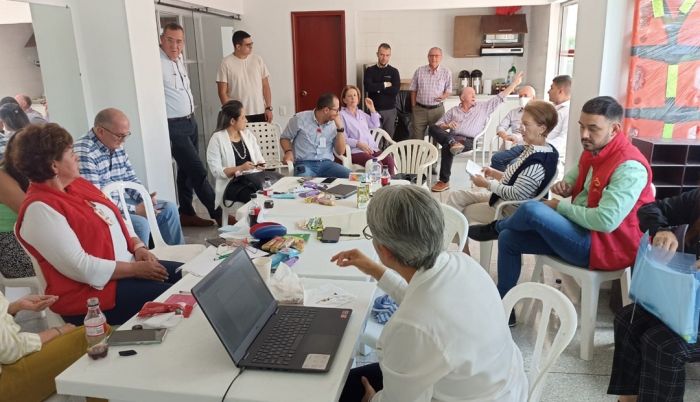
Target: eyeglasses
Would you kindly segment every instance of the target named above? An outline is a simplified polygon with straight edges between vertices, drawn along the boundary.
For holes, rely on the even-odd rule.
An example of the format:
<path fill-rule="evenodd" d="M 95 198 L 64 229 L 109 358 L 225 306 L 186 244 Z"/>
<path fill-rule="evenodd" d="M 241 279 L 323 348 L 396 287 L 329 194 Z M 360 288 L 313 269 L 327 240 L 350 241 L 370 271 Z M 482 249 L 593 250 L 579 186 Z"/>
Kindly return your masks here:
<path fill-rule="evenodd" d="M 341 109 L 339 108 L 330 108 L 329 106 L 329 110 L 336 112 L 337 112 Z"/>
<path fill-rule="evenodd" d="M 113 136 L 119 140 L 123 140 L 130 136 L 131 134 L 131 132 L 129 131 L 123 134 L 116 133 L 110 130 L 103 126 L 101 126 L 99 127 L 105 130 Z"/>
<path fill-rule="evenodd" d="M 362 233 L 367 240 L 372 240 L 373 238 L 373 237 L 369 232 L 368 234 L 369 230 L 368 224 L 363 230 Z"/>

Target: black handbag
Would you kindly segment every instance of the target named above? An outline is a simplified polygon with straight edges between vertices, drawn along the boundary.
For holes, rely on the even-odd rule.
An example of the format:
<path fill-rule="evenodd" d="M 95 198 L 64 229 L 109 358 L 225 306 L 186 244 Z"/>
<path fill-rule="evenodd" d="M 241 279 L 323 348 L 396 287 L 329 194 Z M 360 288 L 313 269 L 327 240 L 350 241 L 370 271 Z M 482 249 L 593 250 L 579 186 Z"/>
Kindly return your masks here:
<path fill-rule="evenodd" d="M 248 199 L 251 193 L 252 194 L 258 191 L 262 190 L 264 181 L 269 179 L 271 183 L 274 183 L 284 176 L 274 171 L 262 171 L 238 176 L 229 181 L 224 191 L 223 198 L 223 205 L 228 208 L 232 206 L 237 200 L 241 199 L 241 195 L 245 195 Z"/>

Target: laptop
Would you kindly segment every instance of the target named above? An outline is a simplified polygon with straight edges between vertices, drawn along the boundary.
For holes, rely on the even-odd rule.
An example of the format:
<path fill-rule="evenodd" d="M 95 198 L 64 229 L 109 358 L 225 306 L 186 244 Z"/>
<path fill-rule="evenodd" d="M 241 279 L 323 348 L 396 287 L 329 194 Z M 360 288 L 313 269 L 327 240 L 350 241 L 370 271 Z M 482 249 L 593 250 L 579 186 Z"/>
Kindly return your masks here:
<path fill-rule="evenodd" d="M 329 188 L 323 191 L 326 193 L 332 194 L 338 198 L 343 199 L 348 197 L 357 193 L 358 187 L 354 185 L 344 184 L 339 184 Z"/>
<path fill-rule="evenodd" d="M 192 289 L 192 293 L 197 302 L 236 366 L 245 368 L 310 372 L 328 372 L 351 315 L 352 309 L 279 305 L 270 292 L 243 247 L 239 247 L 196 285 Z"/>

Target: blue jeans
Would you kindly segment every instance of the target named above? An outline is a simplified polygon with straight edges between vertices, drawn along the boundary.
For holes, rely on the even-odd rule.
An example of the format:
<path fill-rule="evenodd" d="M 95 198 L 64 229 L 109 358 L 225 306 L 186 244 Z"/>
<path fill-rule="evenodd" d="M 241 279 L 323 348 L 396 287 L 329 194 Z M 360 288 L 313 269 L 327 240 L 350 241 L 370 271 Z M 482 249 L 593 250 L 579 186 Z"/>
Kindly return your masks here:
<path fill-rule="evenodd" d="M 157 200 L 164 203 L 163 207 L 156 216 L 158 227 L 165 243 L 169 245 L 175 245 L 184 244 L 184 238 L 179 219 L 179 214 L 176 206 L 173 202 Z M 150 227 L 147 218 L 130 212 L 130 216 L 134 230 L 141 241 L 148 245 L 150 237 Z"/>
<path fill-rule="evenodd" d="M 522 145 L 516 145 L 509 149 L 497 152 L 492 156 L 491 161 L 491 167 L 502 172 L 505 171 L 506 167 L 509 165 L 524 151 L 525 147 Z"/>
<path fill-rule="evenodd" d="M 522 264 L 522 254 L 552 255 L 560 258 L 570 264 L 582 267 L 588 267 L 591 242 L 590 231 L 574 223 L 540 201 L 529 201 L 520 206 L 513 215 L 498 222 L 496 226 L 499 233 L 498 242 L 498 282 L 497 287 L 502 298 L 516 284 L 520 275 Z"/>
<path fill-rule="evenodd" d="M 324 177 L 347 178 L 349 177 L 350 170 L 343 166 L 331 160 L 298 160 L 294 162 L 295 176 L 314 177 Z"/>

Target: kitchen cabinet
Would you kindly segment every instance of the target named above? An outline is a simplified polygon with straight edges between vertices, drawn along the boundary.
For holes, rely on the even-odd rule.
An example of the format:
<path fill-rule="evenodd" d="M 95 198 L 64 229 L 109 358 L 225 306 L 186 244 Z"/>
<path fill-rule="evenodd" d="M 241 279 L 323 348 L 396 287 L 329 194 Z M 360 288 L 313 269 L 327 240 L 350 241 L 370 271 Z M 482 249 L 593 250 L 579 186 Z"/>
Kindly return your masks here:
<path fill-rule="evenodd" d="M 454 22 L 454 31 L 453 54 L 452 56 L 456 58 L 477 57 L 481 56 L 480 50 L 483 37 L 481 29 L 481 16 L 456 16 Z"/>

